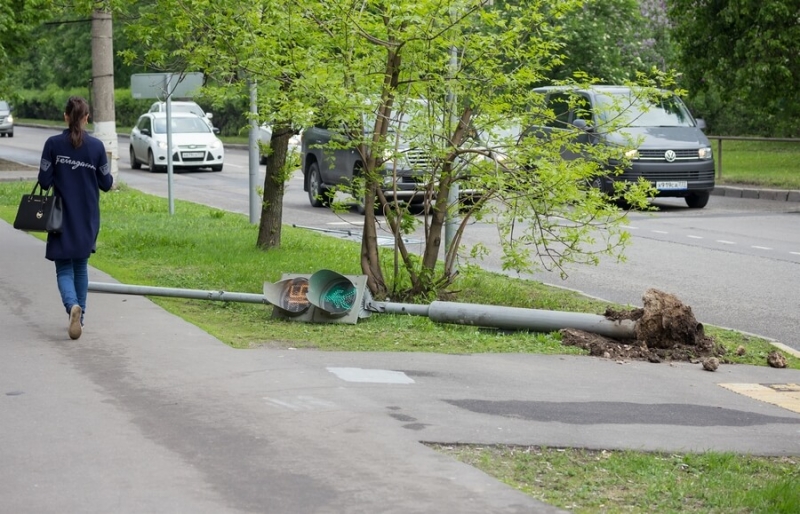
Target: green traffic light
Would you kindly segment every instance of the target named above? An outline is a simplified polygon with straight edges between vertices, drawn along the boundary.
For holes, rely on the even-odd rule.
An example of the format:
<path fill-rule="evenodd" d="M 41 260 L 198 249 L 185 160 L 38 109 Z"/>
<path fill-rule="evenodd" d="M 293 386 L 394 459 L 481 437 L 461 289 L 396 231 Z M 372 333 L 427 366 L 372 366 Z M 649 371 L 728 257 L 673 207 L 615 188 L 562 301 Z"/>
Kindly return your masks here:
<path fill-rule="evenodd" d="M 357 296 L 357 291 L 355 285 L 347 279 L 343 277 L 344 279 L 328 285 L 321 295 L 321 307 L 332 314 L 340 314 L 350 311 L 355 303 Z"/>
<path fill-rule="evenodd" d="M 351 311 L 357 300 L 358 292 L 354 283 L 343 275 L 333 271 L 324 269 L 316 272 L 309 278 L 308 297 L 310 302 L 331 316 L 337 317 L 345 315 Z"/>

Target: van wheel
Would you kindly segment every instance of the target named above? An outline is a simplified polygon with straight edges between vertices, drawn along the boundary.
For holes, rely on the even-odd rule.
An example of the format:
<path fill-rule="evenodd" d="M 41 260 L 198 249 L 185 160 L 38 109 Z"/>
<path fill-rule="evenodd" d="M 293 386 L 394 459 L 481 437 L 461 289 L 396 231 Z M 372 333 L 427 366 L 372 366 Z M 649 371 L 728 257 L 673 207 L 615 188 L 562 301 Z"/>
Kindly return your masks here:
<path fill-rule="evenodd" d="M 130 160 L 131 168 L 135 170 L 141 169 L 141 163 L 136 159 L 134 150 L 132 146 L 130 146 L 129 151 Z"/>
<path fill-rule="evenodd" d="M 686 204 L 690 208 L 702 208 L 706 206 L 709 200 L 710 194 L 709 192 L 701 192 L 697 193 L 693 193 L 685 197 Z"/>
<path fill-rule="evenodd" d="M 605 194 L 609 195 L 614 192 L 613 185 L 609 186 L 604 178 L 599 176 L 595 176 L 591 181 L 589 185 L 593 188 Z"/>
<path fill-rule="evenodd" d="M 314 207 L 322 207 L 326 205 L 325 196 L 325 191 L 322 185 L 321 177 L 318 164 L 316 162 L 312 162 L 309 166 L 308 175 L 308 193 L 310 204 Z"/>

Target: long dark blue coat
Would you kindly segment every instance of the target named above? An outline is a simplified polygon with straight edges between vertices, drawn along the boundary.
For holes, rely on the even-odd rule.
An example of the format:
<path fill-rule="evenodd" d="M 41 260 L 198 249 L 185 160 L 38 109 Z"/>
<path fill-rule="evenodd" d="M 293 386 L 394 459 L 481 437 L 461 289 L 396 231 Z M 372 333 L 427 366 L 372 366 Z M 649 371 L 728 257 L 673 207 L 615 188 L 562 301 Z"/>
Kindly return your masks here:
<path fill-rule="evenodd" d="M 45 143 L 40 164 L 38 179 L 43 188 L 54 186 L 54 194 L 62 198 L 63 210 L 63 225 L 61 234 L 48 234 L 45 257 L 50 260 L 87 258 L 96 250 L 96 241 L 100 227 L 99 190 L 110 191 L 113 181 L 104 145 L 100 140 L 84 132 L 82 145 L 76 149 L 72 147 L 69 130 L 65 130 L 61 134 L 50 137 Z"/>

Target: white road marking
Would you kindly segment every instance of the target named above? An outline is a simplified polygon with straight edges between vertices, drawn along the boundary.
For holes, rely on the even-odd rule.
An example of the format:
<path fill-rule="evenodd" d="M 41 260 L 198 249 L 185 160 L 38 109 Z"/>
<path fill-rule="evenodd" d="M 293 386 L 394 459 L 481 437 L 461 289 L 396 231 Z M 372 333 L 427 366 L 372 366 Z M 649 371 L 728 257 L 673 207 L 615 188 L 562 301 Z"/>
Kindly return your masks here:
<path fill-rule="evenodd" d="M 760 246 L 751 246 L 751 248 L 765 250 L 772 250 L 772 248 Z"/>
<path fill-rule="evenodd" d="M 343 380 L 349 382 L 383 383 L 388 384 L 413 384 L 414 380 L 409 377 L 404 373 L 399 371 L 376 369 L 346 368 L 328 367 L 327 370 Z"/>
<path fill-rule="evenodd" d="M 282 399 L 267 397 L 263 397 L 264 401 L 276 407 L 294 411 L 306 411 L 329 410 L 335 409 L 338 406 L 332 402 L 310 396 L 297 396 L 297 397 L 286 399 Z"/>
<path fill-rule="evenodd" d="M 800 252 L 788 252 L 793 255 L 799 255 L 800 257 Z"/>
<path fill-rule="evenodd" d="M 650 232 L 661 234 L 668 234 L 668 232 L 664 231 L 657 230 L 653 230 Z"/>
<path fill-rule="evenodd" d="M 721 240 L 717 240 L 716 242 L 724 244 L 735 245 L 736 243 L 731 241 Z"/>
<path fill-rule="evenodd" d="M 691 235 L 686 236 L 693 239 L 703 239 L 703 237 L 701 236 Z"/>

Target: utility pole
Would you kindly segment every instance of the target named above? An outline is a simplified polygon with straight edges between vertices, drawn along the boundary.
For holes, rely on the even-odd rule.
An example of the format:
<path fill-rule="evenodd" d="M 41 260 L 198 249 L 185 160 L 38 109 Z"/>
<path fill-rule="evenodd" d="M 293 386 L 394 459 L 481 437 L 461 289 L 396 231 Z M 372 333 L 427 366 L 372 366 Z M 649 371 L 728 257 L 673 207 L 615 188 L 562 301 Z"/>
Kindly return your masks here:
<path fill-rule="evenodd" d="M 92 66 L 92 106 L 94 130 L 93 135 L 104 143 L 112 175 L 116 185 L 118 176 L 118 162 L 119 156 L 115 117 L 114 79 L 113 56 L 113 33 L 112 14 L 100 7 L 92 12 L 91 44 Z"/>
<path fill-rule="evenodd" d="M 257 82 L 253 79 L 248 79 L 248 83 L 250 98 L 250 113 L 251 115 L 249 137 L 249 220 L 251 224 L 256 224 L 260 222 L 261 206 L 261 200 L 257 194 L 258 178 L 259 154 L 259 132 L 257 116 L 258 112 L 257 99 Z"/>

